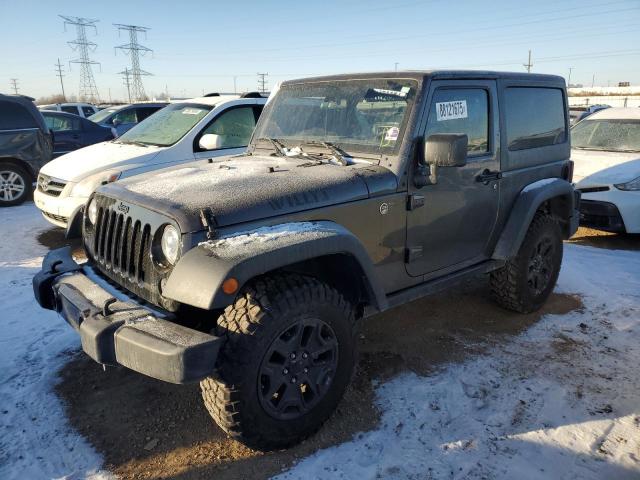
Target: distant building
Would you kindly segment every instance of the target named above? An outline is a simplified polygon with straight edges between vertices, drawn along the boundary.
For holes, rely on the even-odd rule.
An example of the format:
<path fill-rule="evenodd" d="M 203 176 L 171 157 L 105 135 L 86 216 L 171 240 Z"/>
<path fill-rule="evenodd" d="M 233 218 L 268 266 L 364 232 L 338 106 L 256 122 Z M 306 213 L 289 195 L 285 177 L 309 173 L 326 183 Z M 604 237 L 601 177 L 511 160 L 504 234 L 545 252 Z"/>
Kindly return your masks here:
<path fill-rule="evenodd" d="M 618 82 L 618 87 L 630 87 L 630 82 L 626 81 L 622 81 L 624 82 Z"/>

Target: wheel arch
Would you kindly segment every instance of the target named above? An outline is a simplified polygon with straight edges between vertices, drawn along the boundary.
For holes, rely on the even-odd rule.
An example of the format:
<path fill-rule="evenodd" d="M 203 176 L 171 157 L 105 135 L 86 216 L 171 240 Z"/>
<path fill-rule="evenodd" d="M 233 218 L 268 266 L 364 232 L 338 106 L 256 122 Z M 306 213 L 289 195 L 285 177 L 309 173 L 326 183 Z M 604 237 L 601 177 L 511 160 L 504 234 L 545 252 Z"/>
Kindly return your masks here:
<path fill-rule="evenodd" d="M 21 168 L 25 170 L 30 176 L 31 182 L 35 182 L 38 173 L 34 171 L 31 165 L 27 162 L 23 160 L 17 158 L 11 157 L 2 157 L 0 160 L 0 165 L 5 164 L 13 165 Z"/>
<path fill-rule="evenodd" d="M 541 210 L 555 217 L 558 221 L 564 238 L 568 239 L 576 231 L 578 222 L 577 205 L 577 197 L 573 185 L 564 179 L 556 178 L 540 180 L 528 185 L 520 192 L 516 199 L 508 219 L 499 238 L 491 258 L 499 260 L 507 260 L 514 257 L 518 251 L 529 227 L 536 213 Z"/>

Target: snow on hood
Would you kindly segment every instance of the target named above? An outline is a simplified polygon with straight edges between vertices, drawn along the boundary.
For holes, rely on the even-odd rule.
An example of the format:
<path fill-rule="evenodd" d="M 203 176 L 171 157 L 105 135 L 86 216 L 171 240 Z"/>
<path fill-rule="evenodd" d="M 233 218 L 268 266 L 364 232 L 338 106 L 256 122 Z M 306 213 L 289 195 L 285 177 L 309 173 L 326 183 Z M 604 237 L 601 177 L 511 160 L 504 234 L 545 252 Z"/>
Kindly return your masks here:
<path fill-rule="evenodd" d="M 574 162 L 574 172 L 573 179 L 575 183 L 583 186 L 590 185 L 601 185 L 605 184 L 621 183 L 629 181 L 640 176 L 640 153 L 636 152 L 622 152 L 600 151 L 572 149 L 571 154 L 571 158 Z"/>
<path fill-rule="evenodd" d="M 95 173 L 114 168 L 124 170 L 132 168 L 142 163 L 146 164 L 161 151 L 162 147 L 149 146 L 145 147 L 136 145 L 108 142 L 96 144 L 71 152 L 49 162 L 41 169 L 41 173 L 69 182 L 77 182 Z"/>

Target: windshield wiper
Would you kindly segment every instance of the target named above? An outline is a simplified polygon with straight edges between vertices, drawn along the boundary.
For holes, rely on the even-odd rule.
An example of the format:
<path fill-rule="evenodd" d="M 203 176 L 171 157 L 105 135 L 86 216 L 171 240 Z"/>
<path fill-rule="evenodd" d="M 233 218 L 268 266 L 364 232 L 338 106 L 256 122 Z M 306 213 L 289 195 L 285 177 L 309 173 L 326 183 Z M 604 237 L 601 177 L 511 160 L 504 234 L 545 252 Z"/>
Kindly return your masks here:
<path fill-rule="evenodd" d="M 275 148 L 277 153 L 282 156 L 287 156 L 287 151 L 286 147 L 283 142 L 275 138 L 262 137 L 257 139 L 259 140 L 257 141 L 267 141 L 271 143 Z"/>
<path fill-rule="evenodd" d="M 309 141 L 303 142 L 303 145 L 317 145 L 322 146 L 329 150 L 340 164 L 344 166 L 348 166 L 348 161 L 345 159 L 350 156 L 341 149 L 331 142 L 311 140 Z"/>
<path fill-rule="evenodd" d="M 148 147 L 150 146 L 150 144 L 138 141 L 118 141 L 117 143 L 125 144 L 130 145 L 135 145 L 139 146 Z"/>

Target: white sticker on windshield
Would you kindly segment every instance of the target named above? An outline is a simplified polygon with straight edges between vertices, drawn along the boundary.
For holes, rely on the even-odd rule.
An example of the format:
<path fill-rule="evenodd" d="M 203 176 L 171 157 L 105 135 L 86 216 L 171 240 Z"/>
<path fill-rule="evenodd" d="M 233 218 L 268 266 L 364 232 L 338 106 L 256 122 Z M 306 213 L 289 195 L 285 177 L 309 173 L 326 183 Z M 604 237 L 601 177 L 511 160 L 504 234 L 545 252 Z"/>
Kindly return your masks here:
<path fill-rule="evenodd" d="M 436 102 L 436 115 L 437 121 L 442 121 L 456 119 L 466 118 L 468 117 L 466 100 L 456 100 L 458 101 L 442 102 Z"/>
<path fill-rule="evenodd" d="M 396 141 L 398 137 L 399 133 L 399 128 L 394 126 L 395 127 L 391 127 L 386 131 L 385 140 L 390 141 Z"/>
<path fill-rule="evenodd" d="M 202 110 L 197 108 L 186 108 L 182 110 L 182 114 L 194 115 L 198 115 Z"/>

